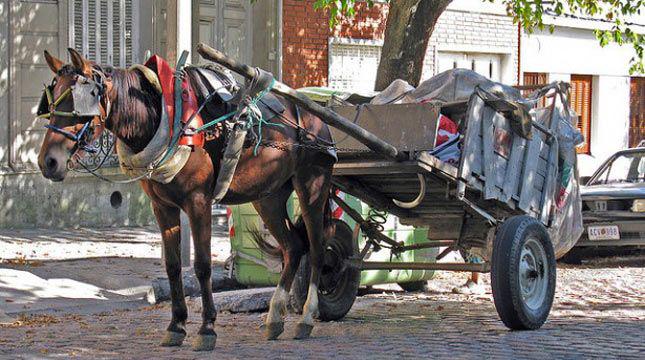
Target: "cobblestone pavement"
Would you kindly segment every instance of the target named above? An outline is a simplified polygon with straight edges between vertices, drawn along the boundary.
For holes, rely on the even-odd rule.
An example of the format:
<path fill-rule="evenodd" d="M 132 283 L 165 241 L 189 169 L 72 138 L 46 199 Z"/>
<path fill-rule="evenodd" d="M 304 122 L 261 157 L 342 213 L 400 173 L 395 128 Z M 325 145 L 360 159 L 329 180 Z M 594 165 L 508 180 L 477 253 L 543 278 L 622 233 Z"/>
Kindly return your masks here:
<path fill-rule="evenodd" d="M 260 327 L 264 314 L 220 314 L 217 321 L 218 343 L 213 353 L 194 353 L 188 344 L 199 326 L 199 301 L 190 300 L 189 338 L 181 348 L 159 348 L 157 344 L 170 317 L 169 304 L 126 311 L 114 311 L 94 315 L 34 316 L 0 328 L 0 358 L 117 358 L 122 359 L 155 358 L 159 359 L 228 358 L 419 358 L 423 357 L 464 358 L 645 358 L 645 255 L 623 259 L 612 259 L 576 267 L 563 265 L 559 267 L 557 297 L 549 320 L 541 330 L 526 332 L 509 332 L 498 319 L 491 300 L 490 290 L 483 296 L 454 295 L 450 292 L 451 288 L 467 279 L 465 274 L 439 273 L 427 293 L 405 293 L 387 290 L 360 297 L 344 321 L 317 324 L 312 339 L 301 341 L 290 340 L 297 318 L 289 315 L 285 333 L 279 341 L 268 342 L 262 339 Z"/>

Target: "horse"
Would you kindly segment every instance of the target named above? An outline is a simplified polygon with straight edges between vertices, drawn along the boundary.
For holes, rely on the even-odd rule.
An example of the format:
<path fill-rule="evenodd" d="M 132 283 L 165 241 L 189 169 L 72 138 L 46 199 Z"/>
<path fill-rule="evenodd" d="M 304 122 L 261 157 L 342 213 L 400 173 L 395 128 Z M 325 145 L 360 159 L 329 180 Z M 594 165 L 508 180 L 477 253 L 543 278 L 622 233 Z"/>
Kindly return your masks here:
<path fill-rule="evenodd" d="M 243 150 L 229 188 L 221 203 L 236 204 L 251 202 L 278 243 L 282 253 L 283 267 L 278 285 L 271 299 L 265 326 L 266 339 L 273 340 L 282 334 L 289 292 L 302 256 L 309 252 L 311 269 L 307 299 L 295 330 L 295 339 L 309 338 L 318 308 L 318 285 L 323 264 L 325 237 L 333 231 L 328 208 L 334 157 L 312 146 L 298 146 L 303 140 L 303 131 L 310 142 L 313 137 L 331 143 L 330 129 L 317 117 L 296 107 L 283 98 L 278 97 L 286 111 L 273 121 L 283 126 L 265 126 L 261 128 L 263 143 L 254 154 L 254 146 L 246 146 Z M 142 151 L 152 138 L 161 121 L 162 96 L 140 69 L 104 67 L 88 60 L 70 47 L 71 64 L 67 64 L 45 51 L 45 60 L 55 76 L 49 89 L 54 102 L 50 104 L 49 125 L 39 152 L 38 165 L 44 177 L 54 182 L 64 181 L 68 171 L 86 149 L 76 141 L 81 135 L 95 138 L 106 129 L 135 152 Z M 188 314 L 183 290 L 180 256 L 180 209 L 188 215 L 193 236 L 195 274 L 201 287 L 202 323 L 192 345 L 194 350 L 209 351 L 214 349 L 217 335 L 214 328 L 217 313 L 213 303 L 211 279 L 211 208 L 216 181 L 227 139 L 226 131 L 201 147 L 194 147 L 185 165 L 170 183 L 164 184 L 145 178 L 138 181 L 150 200 L 153 212 L 160 229 L 165 257 L 165 266 L 171 290 L 172 316 L 160 346 L 181 346 L 186 336 L 185 326 Z M 104 85 L 99 102 L 100 114 L 87 116 L 76 115 L 73 96 L 63 96 L 82 79 L 94 79 Z M 227 111 L 226 101 L 196 90 L 199 103 L 209 100 L 201 114 L 204 119 L 218 118 Z M 297 195 L 306 232 L 297 231 L 287 212 L 287 200 L 295 189 Z M 199 79 L 189 78 L 193 89 L 200 89 Z M 284 145 L 271 147 L 267 143 Z"/>

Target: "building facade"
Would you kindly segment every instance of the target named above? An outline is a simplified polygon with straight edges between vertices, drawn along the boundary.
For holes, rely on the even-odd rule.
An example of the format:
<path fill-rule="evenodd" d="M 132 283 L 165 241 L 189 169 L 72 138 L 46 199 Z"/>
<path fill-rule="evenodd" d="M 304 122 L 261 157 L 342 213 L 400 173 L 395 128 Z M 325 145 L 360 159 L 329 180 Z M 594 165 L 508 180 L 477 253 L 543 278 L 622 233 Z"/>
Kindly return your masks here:
<path fill-rule="evenodd" d="M 637 144 L 645 138 L 645 77 L 629 75 L 630 60 L 635 54 L 631 46 L 620 46 L 613 44 L 601 48 L 593 33 L 593 29 L 607 28 L 611 25 L 598 19 L 547 16 L 544 23 L 554 26 L 554 32 L 540 31 L 530 35 L 523 34 L 521 40 L 521 65 L 524 82 L 548 82 L 558 80 L 571 82 L 571 105 L 579 116 L 578 126 L 585 138 L 585 143 L 579 148 L 578 155 L 580 175 L 591 175 L 603 161 L 617 151 Z M 641 33 L 645 33 L 645 17 L 635 18 L 634 29 Z"/>
<path fill-rule="evenodd" d="M 137 184 L 120 185 L 103 182 L 85 174 L 74 174 L 62 183 L 50 183 L 40 175 L 36 163 L 45 123 L 34 118 L 43 84 L 51 81 L 52 75 L 43 58 L 45 48 L 65 60 L 68 47 L 76 48 L 89 58 L 100 63 L 125 67 L 144 61 L 147 53 L 158 53 L 173 62 L 181 48 L 191 50 L 199 42 L 205 42 L 243 61 L 271 71 L 291 87 L 322 86 L 345 90 L 372 91 L 383 41 L 388 5 L 378 1 L 371 9 L 360 1 L 356 17 L 330 29 L 327 12 L 314 10 L 314 0 L 197 0 L 0 0 L 0 227 L 69 226 L 114 226 L 146 224 L 152 221 L 149 203 Z M 522 34 L 502 6 L 478 0 L 454 0 L 440 18 L 428 45 L 423 72 L 423 79 L 455 67 L 472 69 L 489 78 L 509 84 L 565 80 L 574 83 L 575 109 L 586 119 L 581 126 L 589 141 L 581 156 L 582 174 L 587 174 L 610 153 L 640 140 L 644 132 L 642 78 L 631 77 L 626 73 L 632 49 L 611 47 L 600 50 L 591 32 L 596 23 L 576 24 L 559 19 L 554 33 Z M 116 176 L 120 173 L 112 157 L 103 175 Z M 193 50 L 192 63 L 201 62 Z"/>
<path fill-rule="evenodd" d="M 143 61 L 147 53 L 158 53 L 173 60 L 179 42 L 188 35 L 194 46 L 201 40 L 242 60 L 279 73 L 279 27 L 281 12 L 278 0 L 262 0 L 251 6 L 249 0 L 197 0 L 191 1 L 137 0 L 0 0 L 0 227 L 19 227 L 116 226 L 149 224 L 153 219 L 149 204 L 138 184 L 120 185 L 100 181 L 87 174 L 72 174 L 62 183 L 52 183 L 42 177 L 37 167 L 37 157 L 46 122 L 35 118 L 36 106 L 44 85 L 54 77 L 43 59 L 43 50 L 47 50 L 63 59 L 67 59 L 67 48 L 71 46 L 98 63 L 126 67 Z M 103 174 L 113 178 L 119 174 L 115 159 L 108 159 L 109 165 Z M 178 18 L 180 9 L 187 18 Z M 200 59 L 193 53 L 193 63 Z"/>

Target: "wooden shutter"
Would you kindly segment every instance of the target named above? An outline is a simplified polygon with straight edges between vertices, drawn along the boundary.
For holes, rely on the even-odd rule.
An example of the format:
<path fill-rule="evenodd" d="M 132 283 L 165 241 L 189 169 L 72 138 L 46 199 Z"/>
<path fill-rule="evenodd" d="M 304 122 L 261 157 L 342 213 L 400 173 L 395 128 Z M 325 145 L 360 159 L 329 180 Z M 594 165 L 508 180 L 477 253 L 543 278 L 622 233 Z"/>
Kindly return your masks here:
<path fill-rule="evenodd" d="M 630 124 L 629 141 L 630 147 L 636 147 L 641 141 L 645 139 L 645 77 L 632 77 L 630 84 Z"/>
<path fill-rule="evenodd" d="M 577 127 L 581 132 L 586 142 L 581 146 L 577 148 L 578 153 L 590 154 L 590 148 L 591 124 L 592 102 L 592 75 L 571 75 L 571 80 L 570 99 L 571 107 L 578 115 L 578 122 Z"/>
<path fill-rule="evenodd" d="M 529 72 L 524 72 L 523 77 L 523 85 L 527 86 L 538 85 L 546 85 L 548 80 L 547 79 L 547 73 Z M 527 90 L 522 90 L 522 95 L 526 97 L 532 93 L 536 89 L 531 89 Z M 537 106 L 540 107 L 546 107 L 546 99 L 542 98 L 539 102 Z"/>
<path fill-rule="evenodd" d="M 130 65 L 138 60 L 133 45 L 133 38 L 138 29 L 135 20 L 135 6 L 139 6 L 137 0 L 70 0 L 70 18 L 73 22 L 70 27 L 70 46 L 76 49 L 88 58 L 102 64 L 125 67 Z"/>

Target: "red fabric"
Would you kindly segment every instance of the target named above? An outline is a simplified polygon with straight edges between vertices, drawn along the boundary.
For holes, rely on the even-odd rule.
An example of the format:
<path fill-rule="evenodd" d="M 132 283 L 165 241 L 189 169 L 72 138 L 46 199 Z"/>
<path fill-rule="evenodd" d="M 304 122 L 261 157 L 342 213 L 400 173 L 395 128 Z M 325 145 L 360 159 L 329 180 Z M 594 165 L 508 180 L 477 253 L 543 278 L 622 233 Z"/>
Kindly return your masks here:
<path fill-rule="evenodd" d="M 153 70 L 158 76 L 161 86 L 170 128 L 170 137 L 173 137 L 175 107 L 174 106 L 174 71 L 167 62 L 167 61 L 156 54 L 146 61 L 145 66 Z M 188 78 L 182 81 L 182 108 L 183 112 L 181 120 L 184 124 L 197 110 L 199 105 L 193 89 L 190 85 Z M 186 145 L 203 147 L 205 141 L 203 133 L 193 135 L 184 135 L 179 141 L 179 145 Z M 204 124 L 200 115 L 198 114 L 190 125 L 191 127 L 196 128 Z"/>
<path fill-rule="evenodd" d="M 458 128 L 456 124 L 452 120 L 443 114 L 439 114 L 439 121 L 435 144 L 435 147 L 440 145 L 444 143 L 449 140 L 449 136 L 453 135 L 458 133 Z"/>

